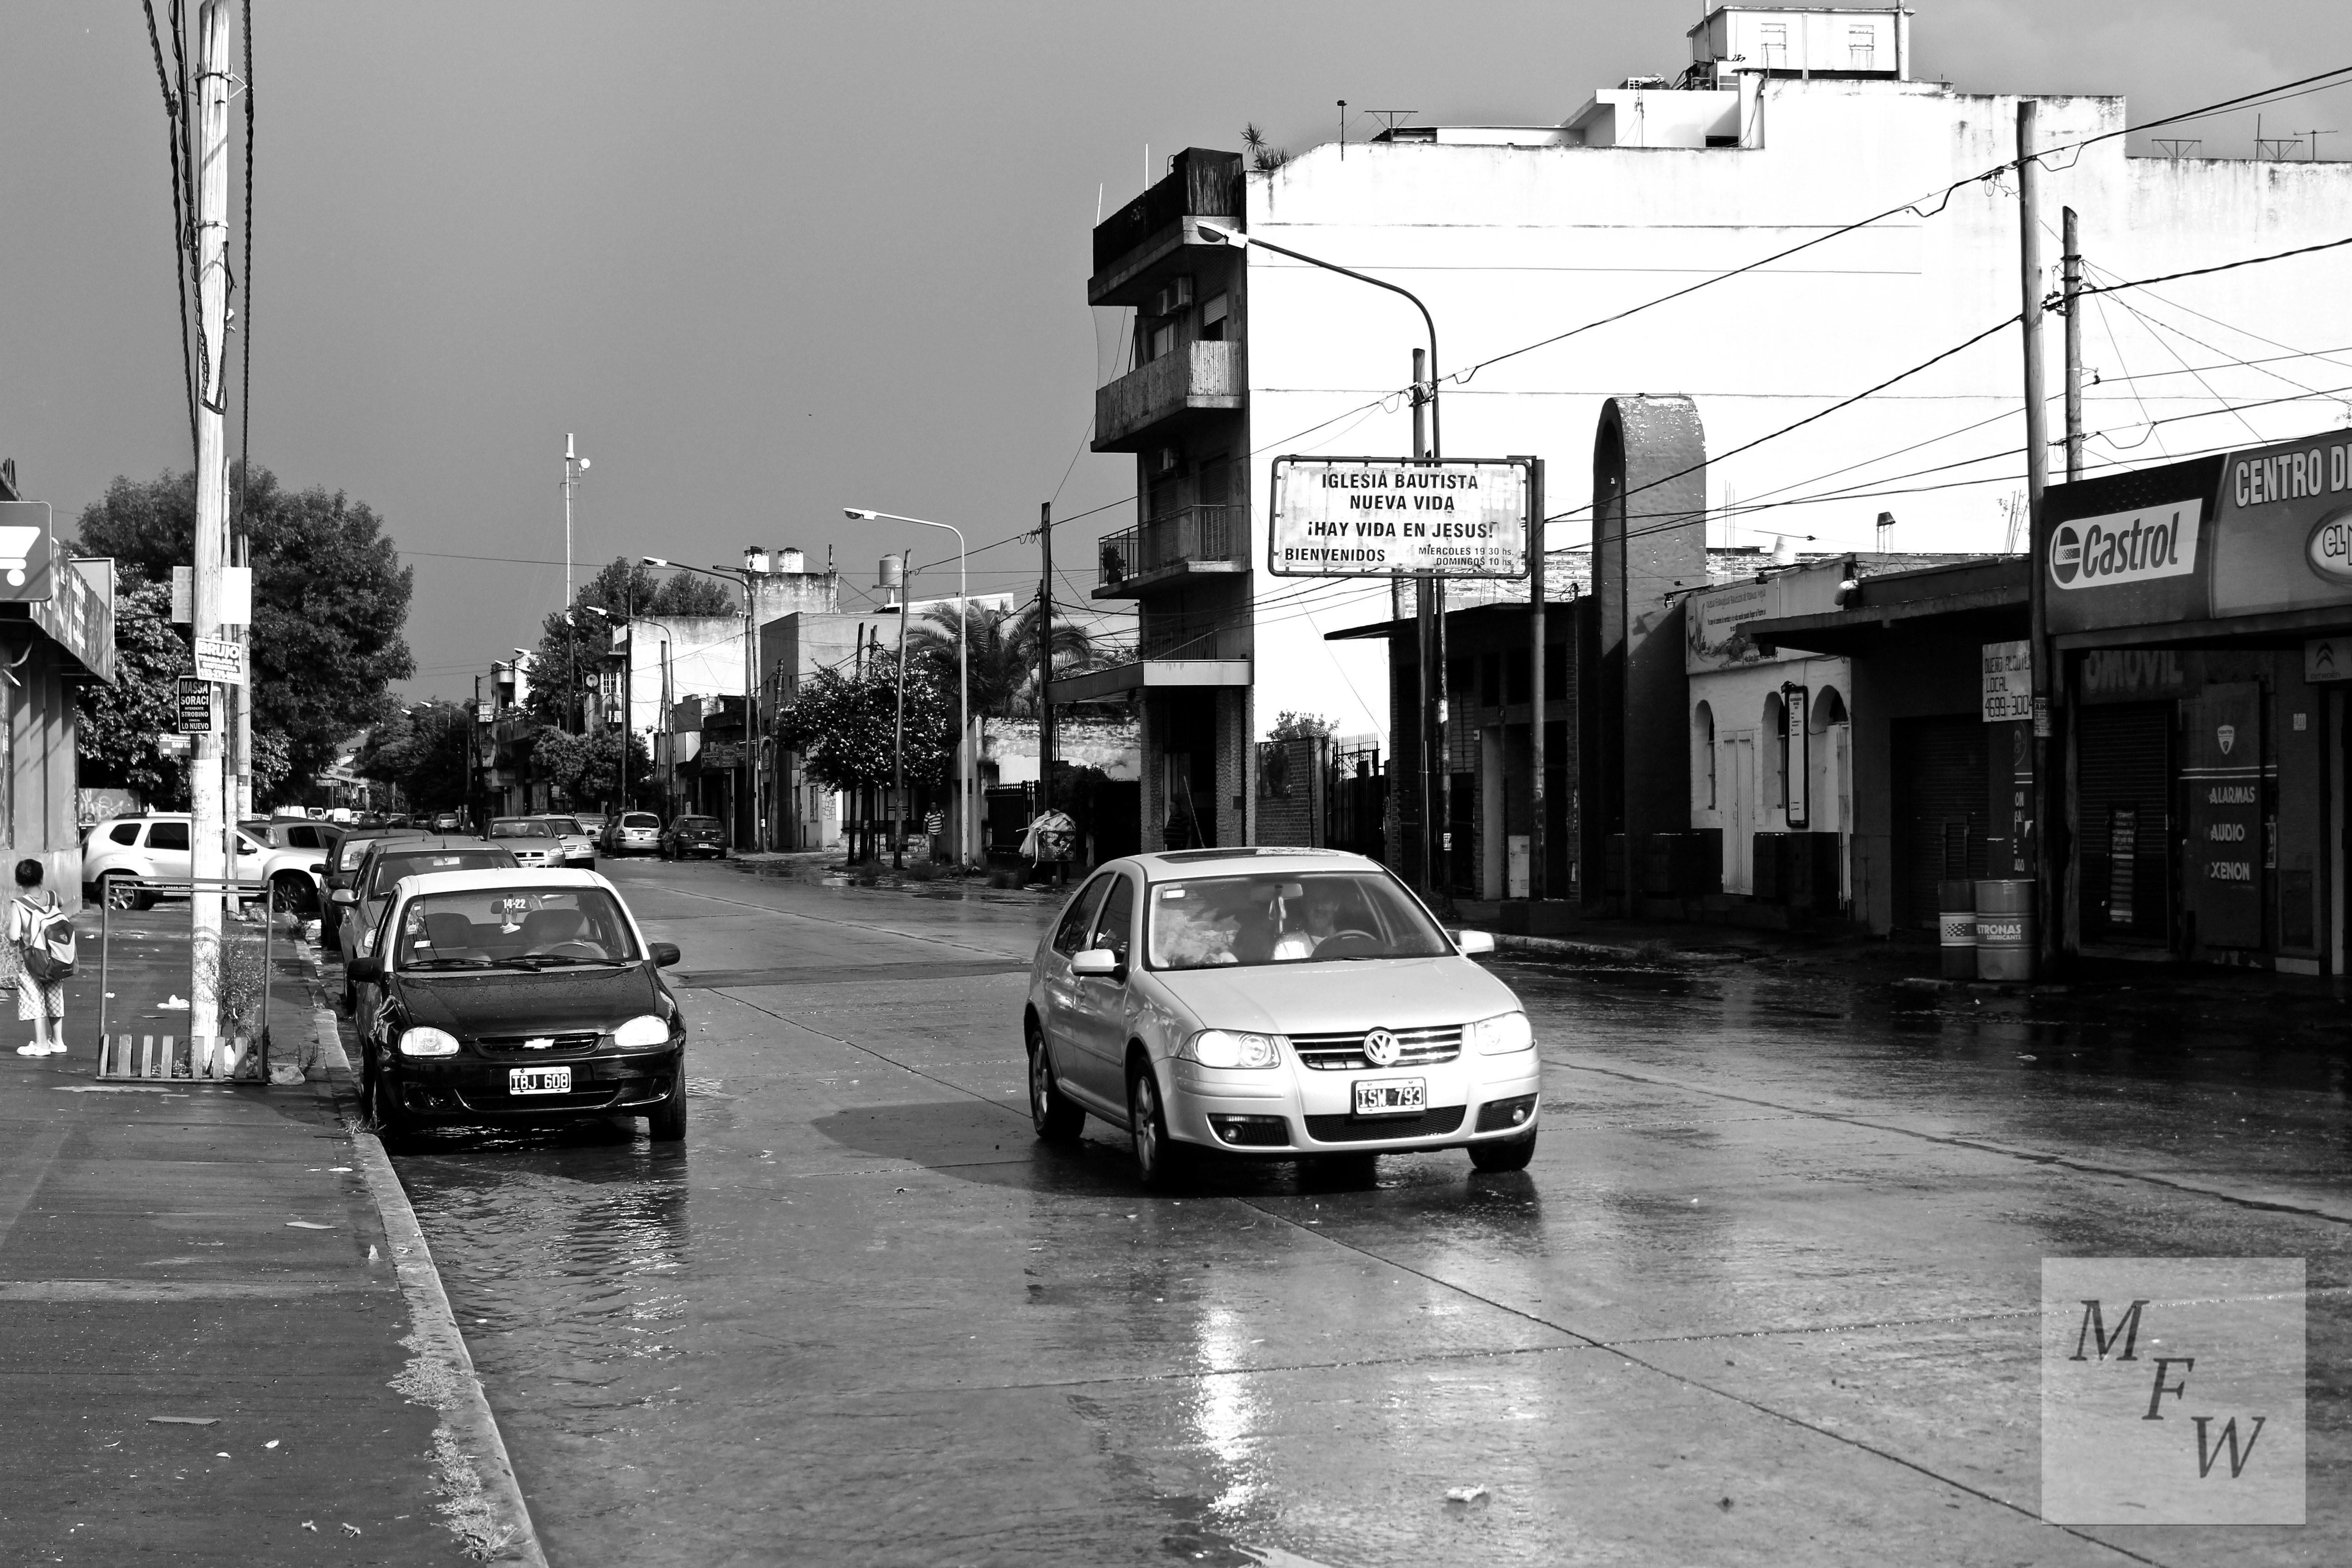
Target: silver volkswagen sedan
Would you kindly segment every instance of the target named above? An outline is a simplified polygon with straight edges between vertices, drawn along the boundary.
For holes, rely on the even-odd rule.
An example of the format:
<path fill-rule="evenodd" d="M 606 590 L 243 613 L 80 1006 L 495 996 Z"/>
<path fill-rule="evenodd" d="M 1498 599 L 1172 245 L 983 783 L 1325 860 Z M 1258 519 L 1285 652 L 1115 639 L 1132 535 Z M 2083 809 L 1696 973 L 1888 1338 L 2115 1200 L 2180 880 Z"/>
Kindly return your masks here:
<path fill-rule="evenodd" d="M 1261 847 L 1149 853 L 1108 863 L 1076 895 L 1035 952 L 1024 1020 L 1033 1120 L 1041 1139 L 1075 1140 L 1089 1113 L 1128 1131 L 1147 1185 L 1180 1184 L 1192 1159 L 1207 1150 L 1296 1159 L 1464 1147 L 1481 1171 L 1524 1169 L 1537 1143 L 1540 1067 L 1529 1022 L 1513 991 L 1468 959 L 1494 946 L 1482 931 L 1449 936 L 1401 881 L 1376 862 L 1344 852 Z"/>

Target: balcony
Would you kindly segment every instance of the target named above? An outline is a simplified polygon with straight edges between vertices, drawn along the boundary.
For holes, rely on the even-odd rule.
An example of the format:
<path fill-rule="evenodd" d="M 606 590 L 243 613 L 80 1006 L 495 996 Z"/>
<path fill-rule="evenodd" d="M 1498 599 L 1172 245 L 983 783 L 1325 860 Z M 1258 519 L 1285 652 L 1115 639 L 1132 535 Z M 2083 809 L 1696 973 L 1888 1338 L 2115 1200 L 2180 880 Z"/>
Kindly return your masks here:
<path fill-rule="evenodd" d="M 1186 343 L 1097 390 L 1094 452 L 1136 451 L 1165 441 L 1180 428 L 1202 417 L 1243 409 L 1246 402 L 1239 342 L 1207 341 Z"/>
<path fill-rule="evenodd" d="M 1189 148 L 1171 158 L 1171 171 L 1142 195 L 1097 226 L 1092 235 L 1093 274 L 1088 284 L 1089 304 L 1099 306 L 1139 304 L 1184 247 L 1214 244 L 1198 234 L 1193 219 L 1207 217 L 1237 227 L 1244 212 L 1243 163 L 1240 154 Z"/>
<path fill-rule="evenodd" d="M 1139 597 L 1163 585 L 1205 575 L 1234 575 L 1248 570 L 1248 530 L 1244 507 L 1198 504 L 1102 539 L 1098 584 L 1093 596 L 1099 599 Z"/>

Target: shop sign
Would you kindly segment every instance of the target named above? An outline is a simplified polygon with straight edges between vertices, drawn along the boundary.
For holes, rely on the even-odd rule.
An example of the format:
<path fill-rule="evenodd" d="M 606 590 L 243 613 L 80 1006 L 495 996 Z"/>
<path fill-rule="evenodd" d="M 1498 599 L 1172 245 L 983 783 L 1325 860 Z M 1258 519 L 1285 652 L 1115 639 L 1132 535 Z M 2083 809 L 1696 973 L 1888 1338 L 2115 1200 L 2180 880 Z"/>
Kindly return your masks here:
<path fill-rule="evenodd" d="M 2342 441 L 2307 439 L 2229 455 L 2223 471 L 2215 534 L 2210 614 L 2217 616 L 2352 605 L 2352 447 Z"/>
<path fill-rule="evenodd" d="M 1319 577 L 1426 574 L 1452 577 L 1517 578 L 1528 574 L 1528 460 L 1402 461 L 1379 458 L 1316 458 L 1284 457 L 1274 460 L 1268 568 L 1274 575 Z"/>
<path fill-rule="evenodd" d="M 233 685 L 245 685 L 247 680 L 245 646 L 234 639 L 194 638 L 193 649 L 197 675 L 204 679 Z"/>
<path fill-rule="evenodd" d="M 53 596 L 51 510 L 48 501 L 0 501 L 0 599 L 8 602 L 40 602 Z"/>
<path fill-rule="evenodd" d="M 210 732 L 212 728 L 212 683 L 204 679 L 182 676 L 177 682 L 177 731 L 184 735 Z"/>
<path fill-rule="evenodd" d="M 2183 703 L 2184 780 L 2189 795 L 2190 873 L 2189 904 L 2197 916 L 2197 940 L 2206 947 L 2259 948 L 2262 944 L 2263 781 L 2260 685 L 2254 681 L 2211 685 Z"/>
<path fill-rule="evenodd" d="M 2207 574 L 2217 531 L 2210 510 L 2220 459 L 2208 458 L 2141 471 L 2122 479 L 2100 479 L 2052 487 L 2044 502 L 2047 520 L 2039 526 L 2038 565 L 2045 584 L 2049 628 L 2062 633 L 2200 619 L 2208 614 Z M 2092 509 L 2089 515 L 2068 515 L 2073 508 Z M 2136 502 L 2128 510 L 2116 508 L 2119 500 Z"/>
<path fill-rule="evenodd" d="M 1789 827 L 1801 830 L 1809 826 L 1809 691 L 1804 686 L 1790 684 L 1781 687 L 1783 700 L 1783 770 L 1786 781 L 1785 815 Z"/>
<path fill-rule="evenodd" d="M 2305 645 L 2305 680 L 2312 684 L 2352 680 L 2352 637 L 2326 637 L 2307 640 Z"/>
<path fill-rule="evenodd" d="M 1769 658 L 1801 659 L 1811 657 L 1801 650 L 1788 649 L 1771 657 L 1761 654 L 1747 633 L 1748 626 L 1759 620 L 1831 613 L 1838 608 L 1840 585 L 1853 575 L 1853 562 L 1848 556 L 1775 573 L 1762 581 L 1728 584 L 1695 592 L 1685 599 L 1685 670 L 1693 674 L 1763 663 Z"/>
<path fill-rule="evenodd" d="M 2176 650 L 2158 648 L 2112 648 L 2089 650 L 2084 657 L 2081 668 L 2082 689 L 2086 701 L 2122 700 L 2179 695 L 2187 689 L 2188 681 L 2183 654 Z"/>
<path fill-rule="evenodd" d="M 1982 646 L 1981 718 L 1987 723 L 2028 721 L 2033 717 L 2032 699 L 2032 645 L 2030 639 L 1988 643 Z"/>

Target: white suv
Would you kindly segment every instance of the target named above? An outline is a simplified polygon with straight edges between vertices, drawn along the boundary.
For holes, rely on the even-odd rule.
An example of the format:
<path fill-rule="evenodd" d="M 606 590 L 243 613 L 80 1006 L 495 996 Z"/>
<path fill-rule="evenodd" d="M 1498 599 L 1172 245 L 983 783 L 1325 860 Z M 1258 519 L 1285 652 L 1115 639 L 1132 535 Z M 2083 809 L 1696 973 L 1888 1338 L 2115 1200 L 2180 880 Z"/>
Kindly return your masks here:
<path fill-rule="evenodd" d="M 115 910 L 145 909 L 161 897 L 186 898 L 193 871 L 192 817 L 187 814 L 156 813 L 113 819 L 95 826 L 85 839 L 82 881 Z M 242 891 L 257 895 L 274 869 L 311 879 L 310 868 L 323 858 L 318 851 L 273 850 L 240 828 L 236 878 Z"/>

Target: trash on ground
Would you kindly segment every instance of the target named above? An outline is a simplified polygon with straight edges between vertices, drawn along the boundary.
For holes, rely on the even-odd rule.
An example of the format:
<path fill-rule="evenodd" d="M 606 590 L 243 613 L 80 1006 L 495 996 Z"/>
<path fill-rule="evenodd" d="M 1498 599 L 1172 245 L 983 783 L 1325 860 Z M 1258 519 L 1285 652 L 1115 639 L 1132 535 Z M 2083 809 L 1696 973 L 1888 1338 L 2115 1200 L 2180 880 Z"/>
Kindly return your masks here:
<path fill-rule="evenodd" d="M 173 994 L 159 1005 L 162 1010 L 187 1010 L 190 1005 L 186 999 Z"/>
<path fill-rule="evenodd" d="M 264 1447 L 268 1449 L 274 1449 L 279 1447 L 280 1440 L 273 1439 L 265 1443 Z"/>
<path fill-rule="evenodd" d="M 1445 1495 L 1448 1503 L 1467 1504 L 1487 1499 L 1489 1490 L 1483 1485 L 1470 1485 L 1449 1489 Z"/>
<path fill-rule="evenodd" d="M 219 1418 L 174 1415 L 152 1415 L 148 1418 L 151 1424 L 171 1424 L 206 1426 L 216 1424 Z"/>
<path fill-rule="evenodd" d="M 287 1222 L 288 1227 L 318 1230 L 332 1230 L 335 1226 L 320 1223 L 297 1220 Z"/>

